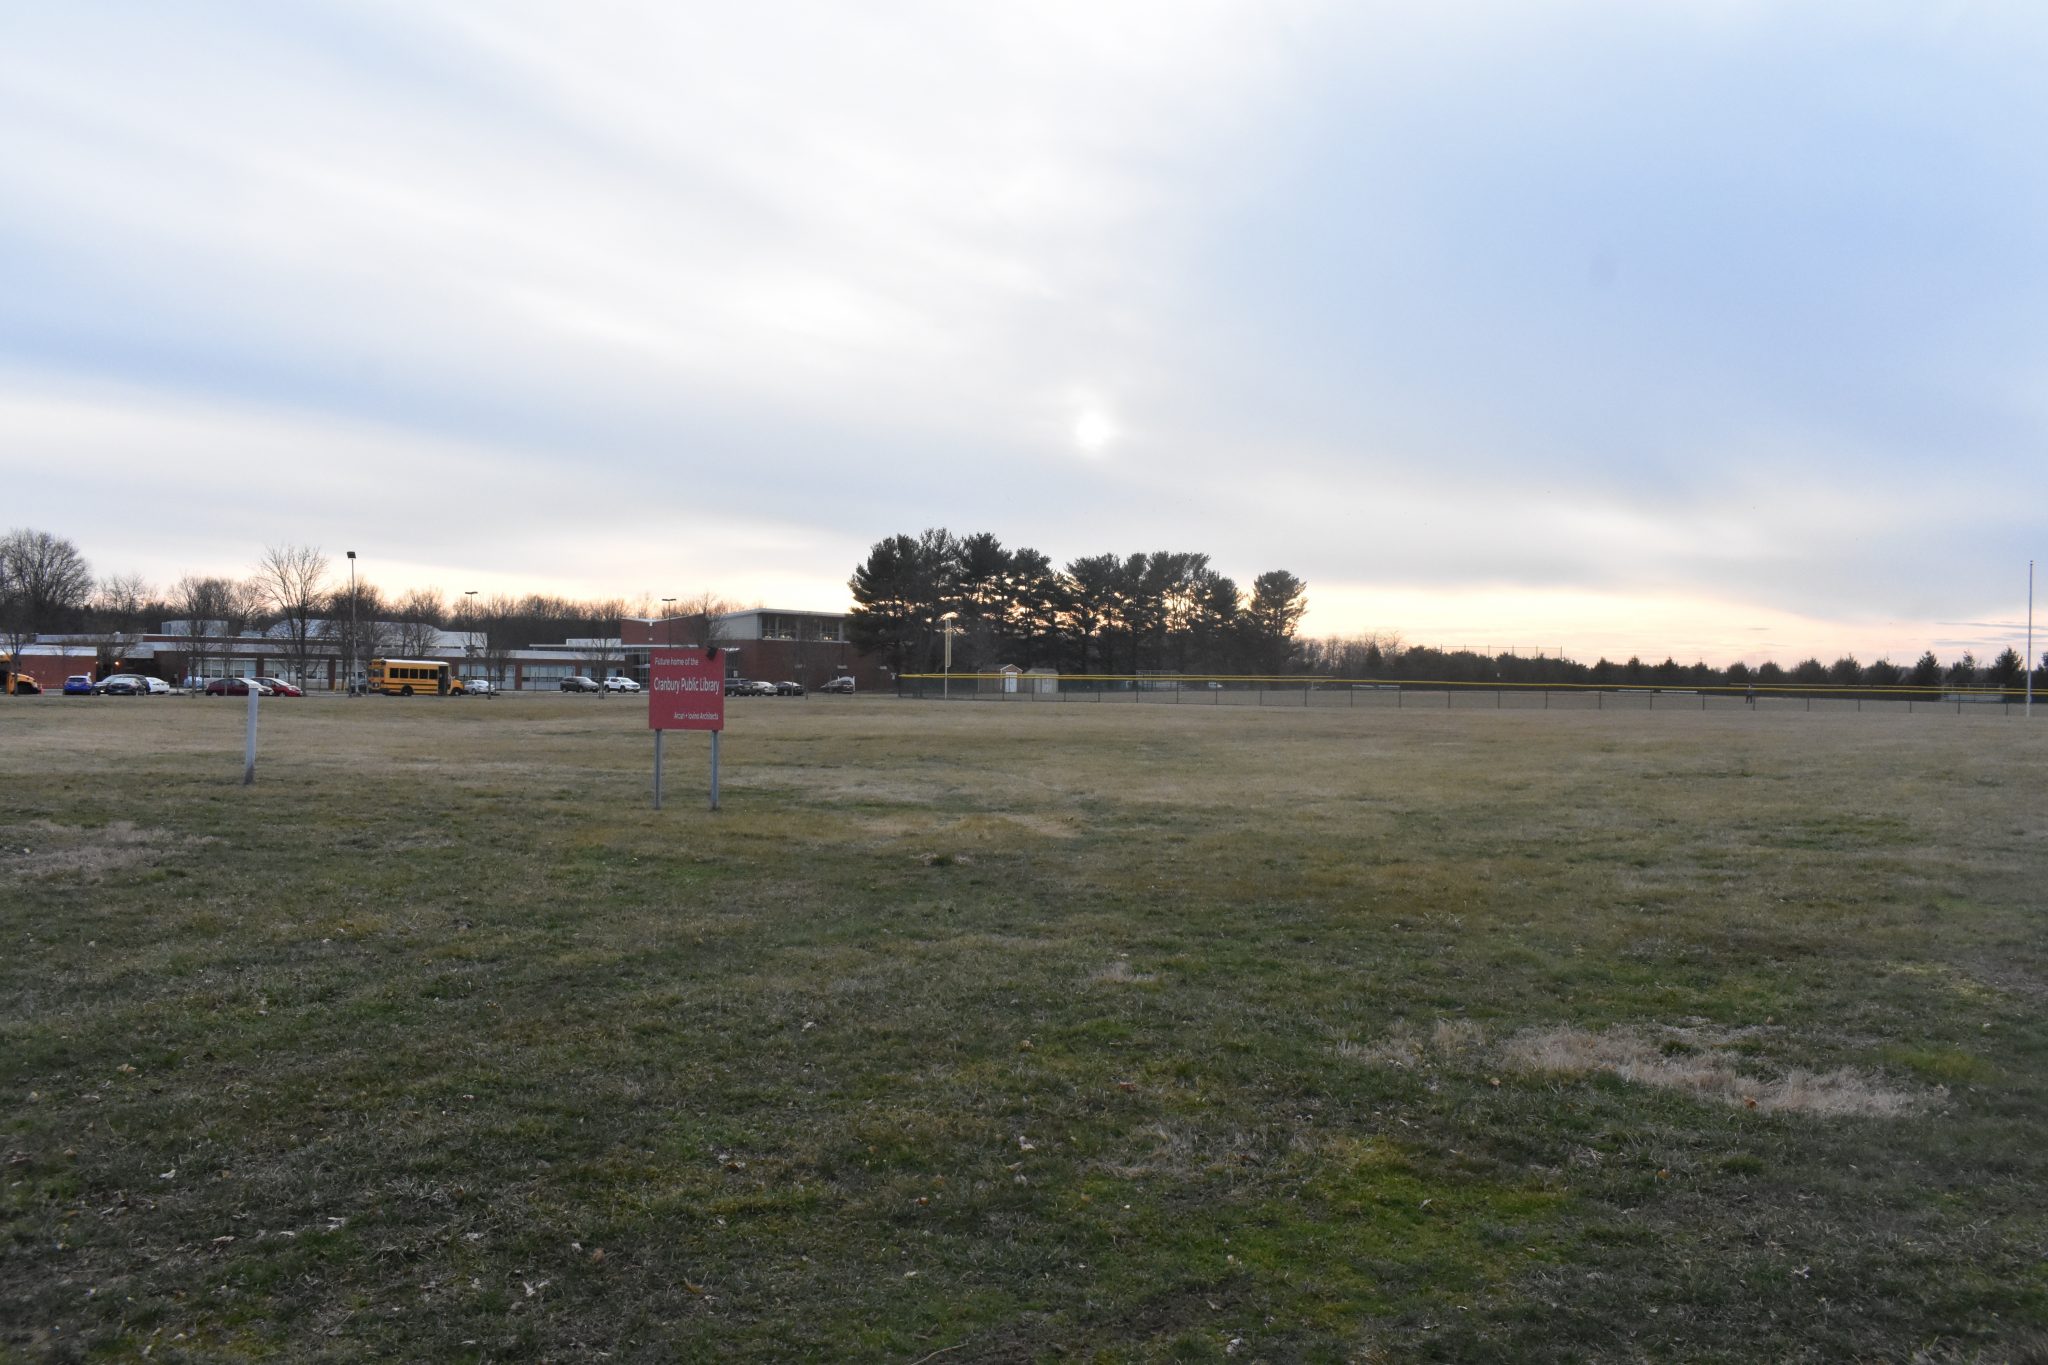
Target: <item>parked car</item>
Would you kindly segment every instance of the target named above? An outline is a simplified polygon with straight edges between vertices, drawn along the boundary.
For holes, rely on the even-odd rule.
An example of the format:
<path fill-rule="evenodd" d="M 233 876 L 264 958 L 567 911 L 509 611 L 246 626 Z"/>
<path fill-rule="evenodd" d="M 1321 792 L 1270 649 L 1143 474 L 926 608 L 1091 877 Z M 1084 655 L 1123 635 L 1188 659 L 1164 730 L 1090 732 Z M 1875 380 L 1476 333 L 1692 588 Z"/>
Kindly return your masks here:
<path fill-rule="evenodd" d="M 143 680 L 146 684 L 150 695 L 169 695 L 174 691 L 171 685 L 167 680 L 154 676 L 145 676 Z"/>
<path fill-rule="evenodd" d="M 256 681 L 269 689 L 270 694 L 285 697 L 303 697 L 303 692 L 300 687 L 284 679 L 268 676 L 258 676 Z"/>
<path fill-rule="evenodd" d="M 575 675 L 561 679 L 560 690 L 567 692 L 601 692 L 601 685 L 595 680 L 587 676 Z"/>
<path fill-rule="evenodd" d="M 495 698 L 499 692 L 498 687 L 490 680 L 479 678 L 462 679 L 462 692 L 466 695 Z"/>
<path fill-rule="evenodd" d="M 774 691 L 776 696 L 805 696 L 805 690 L 801 684 L 794 681 L 784 681 L 774 684 Z"/>
<path fill-rule="evenodd" d="M 94 689 L 94 681 L 90 675 L 71 675 L 66 678 L 63 688 L 63 695 L 90 695 Z"/>
<path fill-rule="evenodd" d="M 727 678 L 725 685 L 725 695 L 730 696 L 775 696 L 775 685 L 765 681 L 740 678 Z"/>
<path fill-rule="evenodd" d="M 124 674 L 114 674 L 93 685 L 92 691 L 101 695 L 120 695 L 141 696 L 148 695 L 150 690 L 146 679 L 138 675 Z"/>
<path fill-rule="evenodd" d="M 608 692 L 637 693 L 642 690 L 639 683 L 632 679 L 617 675 L 613 675 L 603 680 L 603 689 Z"/>
<path fill-rule="evenodd" d="M 855 690 L 855 680 L 849 676 L 841 676 L 832 679 L 821 685 L 818 690 L 822 693 L 835 693 L 852 694 Z"/>
<path fill-rule="evenodd" d="M 202 690 L 206 696 L 247 696 L 252 686 L 259 696 L 270 695 L 270 690 L 259 681 L 241 677 L 209 679 Z"/>

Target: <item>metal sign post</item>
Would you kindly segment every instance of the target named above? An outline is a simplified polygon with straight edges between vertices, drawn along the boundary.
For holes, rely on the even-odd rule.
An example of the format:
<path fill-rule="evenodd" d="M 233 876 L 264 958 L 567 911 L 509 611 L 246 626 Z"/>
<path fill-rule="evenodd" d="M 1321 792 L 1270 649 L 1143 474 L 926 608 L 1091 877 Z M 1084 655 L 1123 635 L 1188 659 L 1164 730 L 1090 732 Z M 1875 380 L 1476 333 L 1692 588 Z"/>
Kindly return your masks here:
<path fill-rule="evenodd" d="M 711 738 L 710 809 L 719 810 L 719 741 L 724 719 L 724 667 L 715 646 L 708 648 L 658 649 L 651 653 L 648 695 L 649 725 L 654 732 L 655 746 L 653 806 L 657 810 L 662 808 L 663 735 L 668 729 L 709 730 Z"/>
<path fill-rule="evenodd" d="M 250 785 L 254 782 L 258 736 L 258 706 L 260 695 L 260 686 L 252 679 L 245 679 L 248 696 L 247 721 L 245 748 L 245 768 L 243 785 Z"/>

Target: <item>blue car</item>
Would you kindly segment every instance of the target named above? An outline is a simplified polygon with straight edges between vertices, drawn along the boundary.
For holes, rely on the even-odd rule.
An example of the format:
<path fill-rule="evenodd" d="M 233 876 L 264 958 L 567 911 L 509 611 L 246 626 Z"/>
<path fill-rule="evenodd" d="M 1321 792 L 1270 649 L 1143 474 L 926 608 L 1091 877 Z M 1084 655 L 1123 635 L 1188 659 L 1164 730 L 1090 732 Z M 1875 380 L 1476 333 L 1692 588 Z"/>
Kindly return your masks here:
<path fill-rule="evenodd" d="M 63 688 L 63 695 L 90 695 L 94 689 L 93 678 L 89 675 L 71 675 L 66 678 Z"/>

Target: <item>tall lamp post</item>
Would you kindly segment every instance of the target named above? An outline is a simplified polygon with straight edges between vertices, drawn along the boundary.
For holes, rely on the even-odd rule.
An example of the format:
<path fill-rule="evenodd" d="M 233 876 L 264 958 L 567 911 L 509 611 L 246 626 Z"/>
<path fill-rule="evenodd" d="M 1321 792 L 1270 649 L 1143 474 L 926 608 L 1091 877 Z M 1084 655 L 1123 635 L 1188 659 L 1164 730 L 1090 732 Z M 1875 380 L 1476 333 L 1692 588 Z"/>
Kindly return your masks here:
<path fill-rule="evenodd" d="M 476 666 L 474 660 L 476 653 L 474 600 L 478 590 L 465 590 L 465 627 L 466 641 L 465 656 L 473 670 Z"/>
<path fill-rule="evenodd" d="M 2027 655 L 2025 662 L 2026 697 L 2022 715 L 2030 720 L 2033 695 L 2033 678 L 2036 661 L 2033 657 L 2033 628 L 2034 560 L 2029 560 Z"/>
<path fill-rule="evenodd" d="M 348 674 L 346 681 L 346 693 L 351 696 L 356 695 L 356 657 L 358 650 L 357 599 L 356 580 L 356 552 L 351 549 L 346 551 L 350 575 L 350 611 L 349 658 L 347 662 Z"/>
<path fill-rule="evenodd" d="M 664 607 L 663 630 L 663 641 L 665 645 L 672 644 L 672 604 L 677 600 L 673 596 L 661 598 Z"/>
<path fill-rule="evenodd" d="M 949 700 L 950 669 L 953 638 L 958 632 L 958 612 L 947 612 L 939 618 L 942 623 L 942 632 L 944 639 L 944 650 L 942 676 L 942 700 Z"/>

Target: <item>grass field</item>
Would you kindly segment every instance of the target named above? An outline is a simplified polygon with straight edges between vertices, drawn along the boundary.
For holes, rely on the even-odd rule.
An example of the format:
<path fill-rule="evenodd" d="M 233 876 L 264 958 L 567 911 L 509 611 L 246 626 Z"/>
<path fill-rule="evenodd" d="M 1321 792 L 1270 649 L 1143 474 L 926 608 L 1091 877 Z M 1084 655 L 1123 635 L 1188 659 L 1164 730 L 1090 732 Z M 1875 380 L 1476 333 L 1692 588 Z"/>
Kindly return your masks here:
<path fill-rule="evenodd" d="M 669 810 L 650 811 L 644 705 L 547 695 L 484 701 L 266 702 L 258 784 L 241 788 L 241 702 L 48 698 L 0 703 L 0 1065 L 6 1093 L 0 1353 L 27 1359 L 1194 1361 L 2048 1360 L 2048 933 L 2048 718 L 952 705 L 837 698 L 732 703 L 722 813 L 703 809 L 704 739 L 671 744 Z"/>

